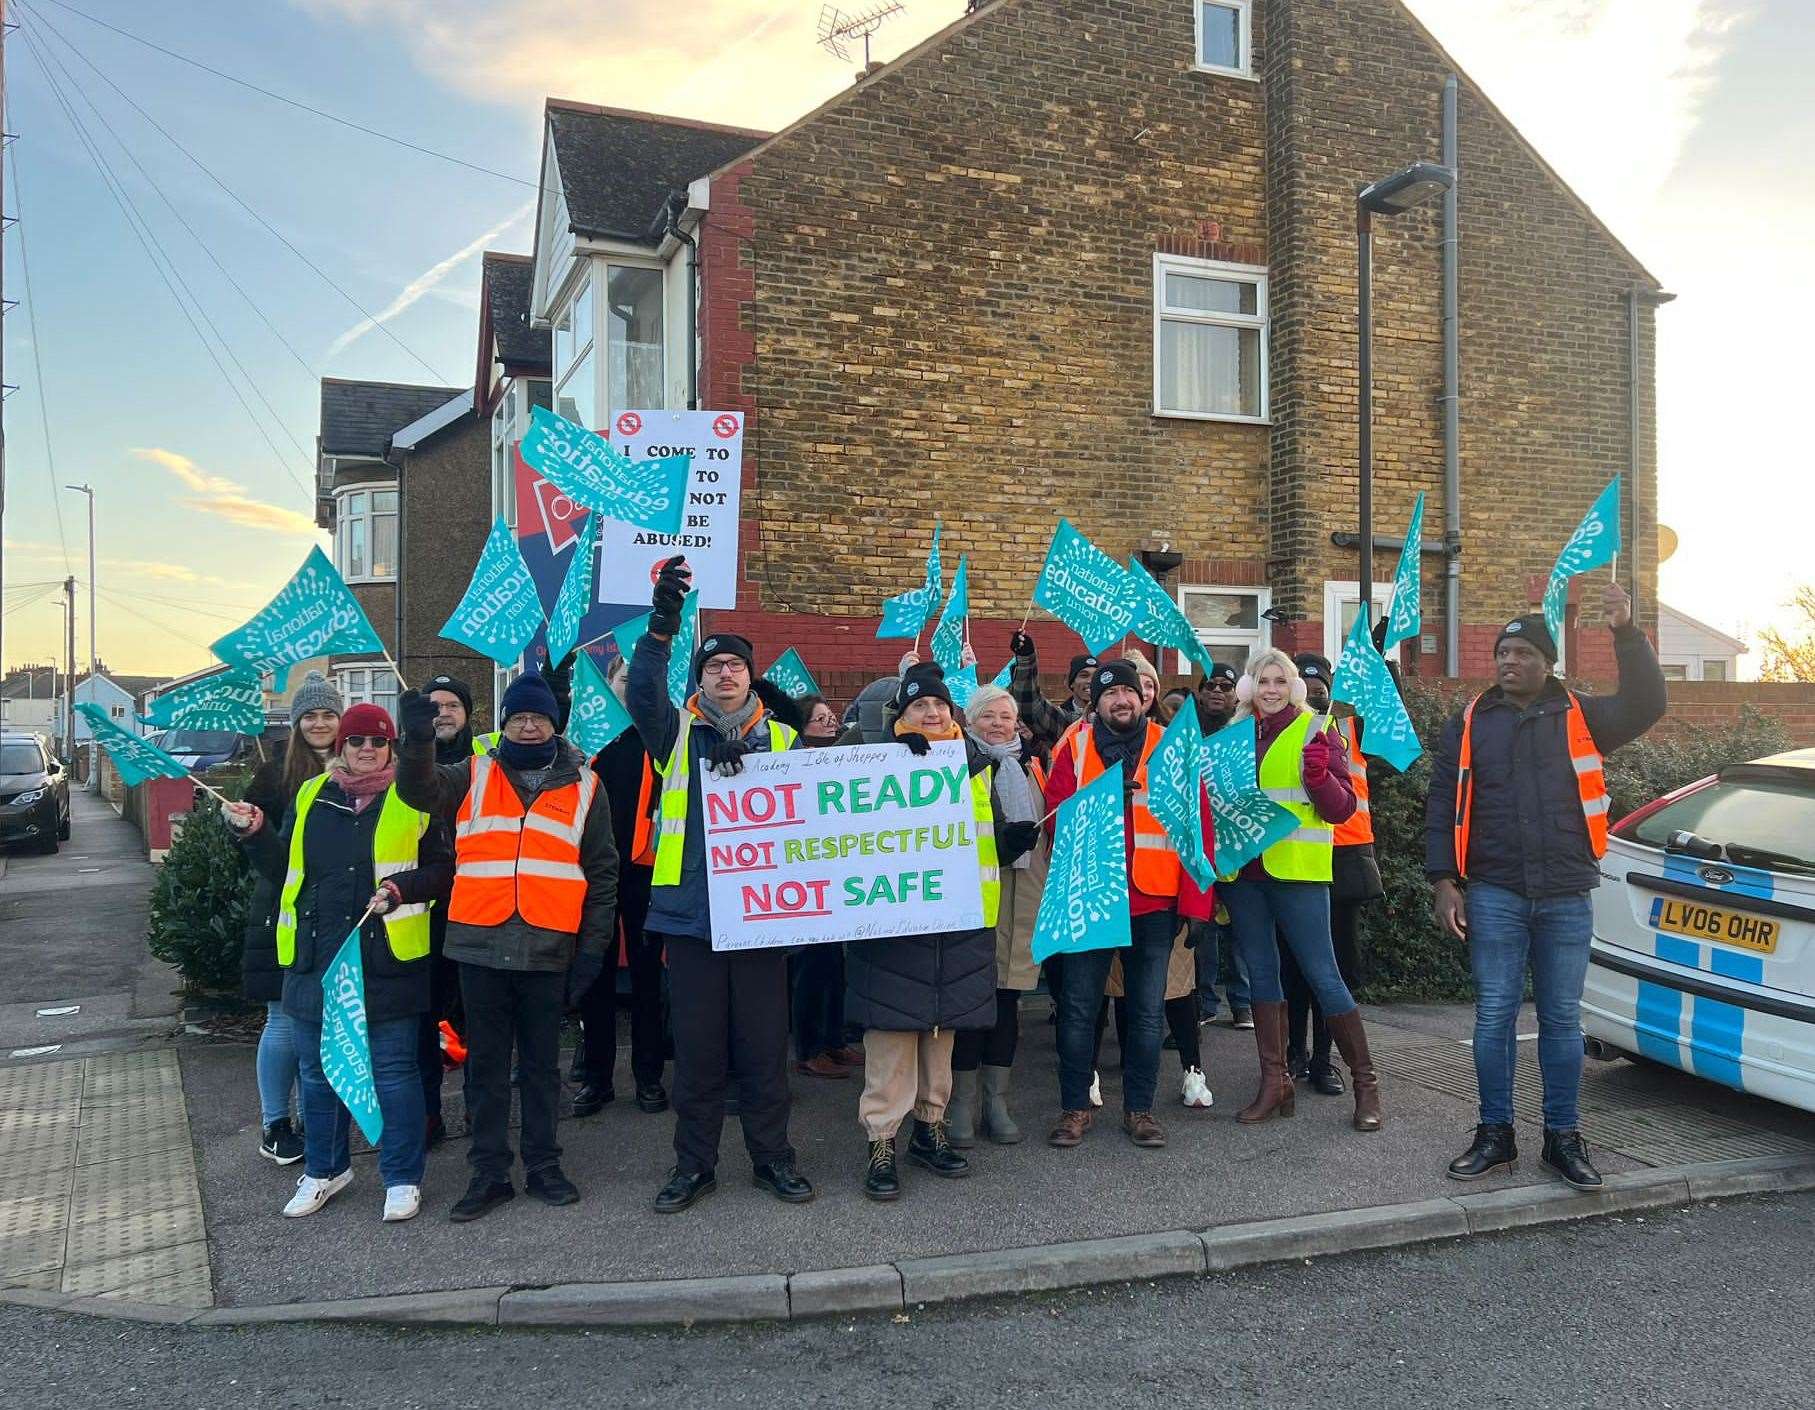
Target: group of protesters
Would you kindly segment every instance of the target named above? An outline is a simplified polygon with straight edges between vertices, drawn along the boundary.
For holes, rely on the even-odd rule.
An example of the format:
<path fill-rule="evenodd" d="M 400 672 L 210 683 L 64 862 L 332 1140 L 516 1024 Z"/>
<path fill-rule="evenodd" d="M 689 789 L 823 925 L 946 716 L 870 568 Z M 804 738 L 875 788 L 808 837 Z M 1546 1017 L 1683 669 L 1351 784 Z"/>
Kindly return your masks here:
<path fill-rule="evenodd" d="M 558 1206 L 582 1197 L 560 1165 L 561 1023 L 579 1012 L 571 1117 L 592 1116 L 614 1100 L 620 965 L 627 972 L 631 1077 L 638 1110 L 673 1113 L 675 1162 L 652 1207 L 675 1214 L 716 1190 L 723 1120 L 736 1111 L 756 1186 L 788 1204 L 815 1197 L 790 1138 L 791 1080 L 860 1078 L 861 1192 L 879 1202 L 900 1198 L 904 1163 L 946 1179 L 966 1176 L 978 1140 L 1009 1146 L 1024 1139 L 1012 1105 L 1023 996 L 1044 982 L 1054 1001 L 1060 1101 L 1046 1139 L 1060 1149 L 1083 1144 L 1104 1101 L 1099 1048 L 1112 1016 L 1121 1048 L 1121 1130 L 1136 1148 L 1165 1147 L 1159 1075 L 1167 1041 L 1179 1054 L 1178 1101 L 1188 1113 L 1213 1105 L 1199 1038 L 1226 990 L 1232 1023 L 1254 1031 L 1260 1079 L 1241 1123 L 1293 1117 L 1298 1087 L 1351 1098 L 1356 1132 L 1382 1128 L 1381 1086 L 1354 991 L 1362 980 L 1358 912 L 1382 893 L 1369 807 L 1366 722 L 1331 697 L 1331 663 L 1267 648 L 1162 697 L 1160 675 L 1139 651 L 1072 659 L 1063 700 L 1045 698 L 1032 637 L 1017 631 L 1009 687 L 978 686 L 960 709 L 944 671 L 912 654 L 841 716 L 822 698 L 793 699 L 757 674 L 753 644 L 730 631 L 705 634 L 691 654 L 686 703 L 672 704 L 668 679 L 691 577 L 678 557 L 659 570 L 647 630 L 607 679 L 634 724 L 590 760 L 565 737 L 569 683 L 560 664 L 517 677 L 502 695 L 497 733 L 474 736 L 470 688 L 444 675 L 400 696 L 396 720 L 375 704 L 349 706 L 316 674 L 292 694 L 290 746 L 224 814 L 259 877 L 243 951 L 246 994 L 268 1006 L 257 1062 L 262 1154 L 304 1170 L 282 1213 L 310 1216 L 351 1183 L 350 1119 L 322 1065 L 323 977 L 351 931 L 359 931 L 385 1221 L 416 1216 L 428 1151 L 443 1141 L 444 1056 L 459 1058 L 471 1133 L 469 1184 L 448 1215 L 469 1222 L 514 1198 L 517 1159 L 528 1196 Z M 1600 1184 L 1576 1124 L 1587 901 L 1607 827 L 1598 756 L 1641 733 L 1663 713 L 1662 676 L 1619 588 L 1606 593 L 1623 688 L 1607 699 L 1578 698 L 1551 674 L 1558 654 L 1540 615 L 1509 622 L 1495 646 L 1497 682 L 1450 725 L 1433 762 L 1425 860 L 1440 926 L 1469 945 L 1476 980 L 1481 1126 L 1449 1174 L 1473 1180 L 1512 1162 L 1512 1031 L 1527 965 L 1535 974 L 1545 1095 L 1545 1163 L 1579 1188 Z M 737 776 L 750 754 L 861 743 L 897 745 L 919 756 L 946 740 L 962 746 L 981 881 L 981 927 L 788 948 L 714 949 L 701 779 Z M 1291 814 L 1291 830 L 1234 873 L 1202 886 L 1149 805 L 1148 768 L 1174 710 L 1194 709 L 1202 731 L 1253 730 L 1259 791 Z M 1060 806 L 1116 767 L 1122 770 L 1130 944 L 1034 959 L 1032 943 Z M 509 1143 L 513 1085 L 522 1111 L 517 1151 Z M 1216 854 L 1209 807 L 1202 809 L 1204 855 Z"/>

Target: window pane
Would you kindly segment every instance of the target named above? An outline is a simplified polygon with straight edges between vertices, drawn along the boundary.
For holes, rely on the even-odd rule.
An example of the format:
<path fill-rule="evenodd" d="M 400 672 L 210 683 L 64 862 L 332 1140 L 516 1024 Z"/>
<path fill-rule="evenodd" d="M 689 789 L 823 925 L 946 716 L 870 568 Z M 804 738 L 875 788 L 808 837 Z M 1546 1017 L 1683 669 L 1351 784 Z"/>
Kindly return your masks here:
<path fill-rule="evenodd" d="M 1202 65 L 1234 69 L 1243 66 L 1240 50 L 1240 13 L 1236 7 L 1217 3 L 1204 3 L 1201 8 L 1201 46 L 1199 60 Z"/>
<path fill-rule="evenodd" d="M 609 274 L 608 354 L 609 358 L 608 401 L 610 410 L 659 408 L 665 404 L 664 383 L 662 276 L 661 271 L 613 266 Z"/>
<path fill-rule="evenodd" d="M 1188 591 L 1184 597 L 1183 612 L 1193 627 L 1202 630 L 1259 630 L 1259 597 L 1255 593 L 1196 591 Z"/>
<path fill-rule="evenodd" d="M 1161 349 L 1161 410 L 1204 414 L 1260 416 L 1260 330 L 1162 320 Z"/>
<path fill-rule="evenodd" d="M 564 311 L 554 324 L 552 350 L 552 370 L 558 378 L 572 361 L 574 349 L 572 327 L 571 307 Z"/>
<path fill-rule="evenodd" d="M 1165 278 L 1165 301 L 1168 307 L 1200 311 L 1252 315 L 1258 315 L 1258 288 L 1256 282 L 1195 276 L 1167 271 Z"/>
<path fill-rule="evenodd" d="M 1706 681 L 1725 681 L 1727 677 L 1726 661 L 1720 660 L 1704 660 L 1702 668 L 1702 678 Z"/>
<path fill-rule="evenodd" d="M 350 518 L 347 522 L 348 536 L 347 571 L 350 576 L 364 576 L 366 572 L 366 538 L 367 522 L 362 518 Z"/>
<path fill-rule="evenodd" d="M 1212 660 L 1217 663 L 1229 665 L 1239 672 L 1245 672 L 1248 660 L 1259 643 L 1258 635 L 1252 645 L 1242 645 L 1222 643 L 1208 644 L 1206 648 Z"/>
<path fill-rule="evenodd" d="M 575 295 L 572 314 L 572 348 L 577 351 L 585 349 L 593 340 L 594 319 L 592 281 L 590 271 L 584 277 Z"/>
<path fill-rule="evenodd" d="M 394 577 L 396 572 L 396 518 L 394 514 L 373 516 L 371 535 L 371 576 L 383 578 Z"/>
<path fill-rule="evenodd" d="M 372 507 L 375 513 L 395 512 L 397 505 L 397 491 L 374 491 L 372 497 Z"/>
<path fill-rule="evenodd" d="M 1664 679 L 1682 681 L 1687 679 L 1686 666 L 1679 663 L 1662 663 L 1661 670 Z"/>
<path fill-rule="evenodd" d="M 557 392 L 555 409 L 559 415 L 588 429 L 598 429 L 600 419 L 597 414 L 596 380 L 593 355 L 590 351 L 575 366 L 567 380 Z"/>
<path fill-rule="evenodd" d="M 363 515 L 366 511 L 366 495 L 362 493 L 355 493 L 347 496 L 346 501 L 346 507 L 348 514 L 355 517 Z"/>

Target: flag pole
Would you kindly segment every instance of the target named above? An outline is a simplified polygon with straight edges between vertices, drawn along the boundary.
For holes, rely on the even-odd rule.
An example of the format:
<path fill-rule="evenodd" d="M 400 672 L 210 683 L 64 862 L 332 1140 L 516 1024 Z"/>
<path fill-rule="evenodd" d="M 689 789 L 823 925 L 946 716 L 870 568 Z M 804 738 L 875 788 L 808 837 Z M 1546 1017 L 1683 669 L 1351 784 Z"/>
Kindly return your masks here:
<path fill-rule="evenodd" d="M 409 688 L 398 665 L 381 643 L 381 654 L 392 670 L 398 684 L 399 693 Z"/>

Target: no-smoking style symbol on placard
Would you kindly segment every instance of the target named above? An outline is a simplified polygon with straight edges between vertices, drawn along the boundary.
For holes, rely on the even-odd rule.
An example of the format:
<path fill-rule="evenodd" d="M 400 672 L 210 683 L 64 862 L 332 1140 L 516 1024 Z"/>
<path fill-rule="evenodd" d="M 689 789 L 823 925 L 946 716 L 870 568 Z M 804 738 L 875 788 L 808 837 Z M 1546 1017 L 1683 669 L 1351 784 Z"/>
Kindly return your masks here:
<path fill-rule="evenodd" d="M 713 430 L 716 436 L 722 439 L 728 439 L 738 434 L 740 428 L 738 419 L 730 414 L 721 414 L 713 421 Z"/>
<path fill-rule="evenodd" d="M 627 411 L 619 415 L 615 424 L 619 434 L 628 437 L 637 435 L 642 430 L 642 420 L 635 412 Z"/>

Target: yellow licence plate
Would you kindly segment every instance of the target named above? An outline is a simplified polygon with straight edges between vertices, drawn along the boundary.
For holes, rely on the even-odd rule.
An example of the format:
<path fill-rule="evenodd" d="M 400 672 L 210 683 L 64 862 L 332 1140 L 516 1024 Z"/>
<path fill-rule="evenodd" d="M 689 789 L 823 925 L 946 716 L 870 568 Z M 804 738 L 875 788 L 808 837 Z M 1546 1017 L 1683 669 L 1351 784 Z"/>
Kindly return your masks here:
<path fill-rule="evenodd" d="M 1776 951 L 1781 931 L 1781 922 L 1719 907 L 1683 900 L 1658 898 L 1654 900 L 1652 923 L 1657 930 L 1702 940 L 1717 942 L 1758 953 L 1771 954 Z"/>

